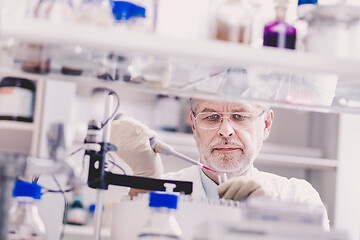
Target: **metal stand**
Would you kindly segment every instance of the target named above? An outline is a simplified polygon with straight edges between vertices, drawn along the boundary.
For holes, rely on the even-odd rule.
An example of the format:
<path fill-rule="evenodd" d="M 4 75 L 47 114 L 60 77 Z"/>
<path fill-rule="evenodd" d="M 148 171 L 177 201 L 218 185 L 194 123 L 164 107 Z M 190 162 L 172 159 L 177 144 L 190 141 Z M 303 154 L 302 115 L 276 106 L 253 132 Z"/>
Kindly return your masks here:
<path fill-rule="evenodd" d="M 17 176 L 23 175 L 25 170 L 26 162 L 26 157 L 25 155 L 9 153 L 0 153 L 0 239 L 7 239 L 8 227 L 8 215 L 11 203 L 12 194 L 12 190 L 14 186 L 14 182 Z"/>
<path fill-rule="evenodd" d="M 96 240 L 100 240 L 101 238 L 101 228 L 102 210 L 104 203 L 104 191 L 99 189 L 97 193 L 97 197 L 96 204 L 94 220 L 94 239 Z M 109 92 L 106 98 L 106 102 L 104 118 L 105 122 L 108 118 L 109 120 L 103 129 L 103 142 L 107 143 L 108 142 L 110 141 L 111 127 L 112 119 L 110 119 L 112 111 L 113 111 L 113 97 L 111 93 Z M 105 165 L 105 161 L 98 161 L 99 164 L 102 171 L 104 171 Z"/>

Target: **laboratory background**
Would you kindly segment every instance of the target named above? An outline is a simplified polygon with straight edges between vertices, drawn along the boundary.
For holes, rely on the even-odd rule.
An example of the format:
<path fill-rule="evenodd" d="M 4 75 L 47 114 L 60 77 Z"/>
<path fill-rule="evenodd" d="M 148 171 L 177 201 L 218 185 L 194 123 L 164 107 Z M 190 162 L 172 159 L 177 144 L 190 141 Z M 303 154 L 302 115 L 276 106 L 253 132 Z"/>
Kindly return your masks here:
<path fill-rule="evenodd" d="M 259 170 L 273 173 L 289 178 L 305 179 L 317 190 L 326 207 L 330 225 L 330 232 L 321 228 L 319 209 L 287 203 L 216 201 L 196 200 L 187 195 L 168 194 L 179 202 L 169 213 L 172 220 L 156 231 L 162 231 L 169 226 L 181 231 L 181 236 L 165 239 L 321 239 L 360 240 L 360 161 L 359 157 L 360 129 L 360 0 L 102 0 L 0 0 L 0 239 L 62 239 L 66 240 L 99 239 L 158 239 L 141 237 L 139 233 L 148 220 L 157 216 L 149 206 L 149 194 L 140 195 L 132 200 L 128 196 L 132 172 L 130 167 L 100 143 L 109 142 L 112 121 L 126 115 L 131 116 L 156 131 L 158 138 L 184 156 L 197 160 L 199 155 L 188 117 L 190 109 L 189 98 L 196 98 L 264 104 L 274 110 L 275 117 L 271 132 L 254 164 Z M 194 164 L 179 157 L 161 154 L 165 173 L 177 171 Z M 118 180 L 105 187 L 93 183 L 101 177 L 94 159 L 104 161 L 102 167 Z M 31 233 L 23 236 L 13 230 Z"/>

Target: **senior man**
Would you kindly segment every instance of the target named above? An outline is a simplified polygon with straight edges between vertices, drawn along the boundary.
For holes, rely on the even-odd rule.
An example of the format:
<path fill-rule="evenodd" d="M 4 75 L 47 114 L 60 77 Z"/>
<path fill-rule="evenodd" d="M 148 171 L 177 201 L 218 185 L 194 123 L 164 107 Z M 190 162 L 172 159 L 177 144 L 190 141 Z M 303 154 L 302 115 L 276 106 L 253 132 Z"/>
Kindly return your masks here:
<path fill-rule="evenodd" d="M 222 198 L 236 200 L 242 200 L 254 196 L 260 196 L 287 202 L 302 203 L 324 206 L 318 193 L 307 181 L 293 178 L 289 179 L 273 174 L 260 171 L 255 168 L 253 164 L 261 149 L 264 141 L 268 138 L 274 117 L 273 111 L 260 105 L 200 99 L 191 99 L 191 111 L 189 115 L 194 136 L 200 155 L 199 161 L 206 166 L 222 173 L 226 173 L 229 180 L 219 185 L 217 173 L 194 166 L 189 167 L 176 172 L 163 174 L 163 169 L 160 157 L 152 149 L 149 144 L 149 138 L 154 137 L 156 133 L 134 119 L 127 117 L 113 122 L 111 140 L 118 148 L 117 154 L 132 167 L 135 175 L 158 178 L 193 181 L 193 196 L 212 198 Z M 139 190 L 131 189 L 130 195 L 138 194 Z M 325 209 L 325 228 L 329 226 Z"/>

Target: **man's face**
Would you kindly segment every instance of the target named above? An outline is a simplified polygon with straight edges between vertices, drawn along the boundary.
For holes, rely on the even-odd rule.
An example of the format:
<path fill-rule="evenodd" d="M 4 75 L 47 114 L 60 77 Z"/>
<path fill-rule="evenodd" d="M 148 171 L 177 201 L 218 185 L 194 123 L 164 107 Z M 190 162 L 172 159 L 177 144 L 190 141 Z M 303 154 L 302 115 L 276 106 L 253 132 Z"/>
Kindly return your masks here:
<path fill-rule="evenodd" d="M 209 112 L 214 112 L 221 113 L 222 116 L 228 117 L 235 112 L 242 113 L 250 117 L 245 121 L 240 124 L 241 128 L 233 123 L 236 121 L 230 122 L 232 118 L 223 118 L 218 127 L 213 129 L 204 129 L 198 120 L 191 114 L 191 119 L 194 136 L 196 142 L 200 153 L 200 161 L 205 165 L 218 171 L 228 173 L 229 177 L 237 176 L 246 174 L 249 169 L 252 165 L 262 146 L 263 141 L 267 138 L 270 131 L 273 115 L 272 111 L 265 112 L 263 115 L 259 116 L 264 109 L 258 106 L 249 104 L 234 103 L 210 100 L 196 100 L 195 117 L 200 113 Z"/>

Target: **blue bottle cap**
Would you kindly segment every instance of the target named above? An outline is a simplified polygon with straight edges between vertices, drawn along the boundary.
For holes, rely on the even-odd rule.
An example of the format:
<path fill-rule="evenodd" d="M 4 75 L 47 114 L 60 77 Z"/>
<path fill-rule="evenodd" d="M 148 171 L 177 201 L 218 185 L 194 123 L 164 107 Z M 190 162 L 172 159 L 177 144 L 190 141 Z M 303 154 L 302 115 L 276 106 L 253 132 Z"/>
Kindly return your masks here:
<path fill-rule="evenodd" d="M 298 5 L 307 4 L 316 4 L 319 2 L 316 0 L 298 0 Z"/>
<path fill-rule="evenodd" d="M 26 181 L 17 180 L 15 183 L 15 185 L 13 191 L 13 197 L 30 197 L 36 199 L 41 199 L 42 194 L 41 191 L 42 187 L 36 183 L 35 182 L 31 183 L 25 182 Z"/>
<path fill-rule="evenodd" d="M 146 12 L 145 8 L 139 6 L 129 2 L 123 1 L 114 1 L 113 4 L 112 11 L 114 16 L 117 21 L 124 20 L 128 20 L 133 17 L 140 17 L 145 18 L 145 12 Z"/>
<path fill-rule="evenodd" d="M 94 213 L 96 208 L 96 205 L 94 204 L 90 204 L 92 205 L 89 205 L 88 209 L 90 213 Z M 104 211 L 105 210 L 105 206 L 103 206 L 102 210 Z"/>
<path fill-rule="evenodd" d="M 95 208 L 96 208 L 95 204 L 91 204 L 88 208 L 90 213 L 94 213 L 95 212 Z"/>
<path fill-rule="evenodd" d="M 150 192 L 149 207 L 164 207 L 172 209 L 177 209 L 178 196 L 173 194 L 164 193 L 154 192 Z"/>

